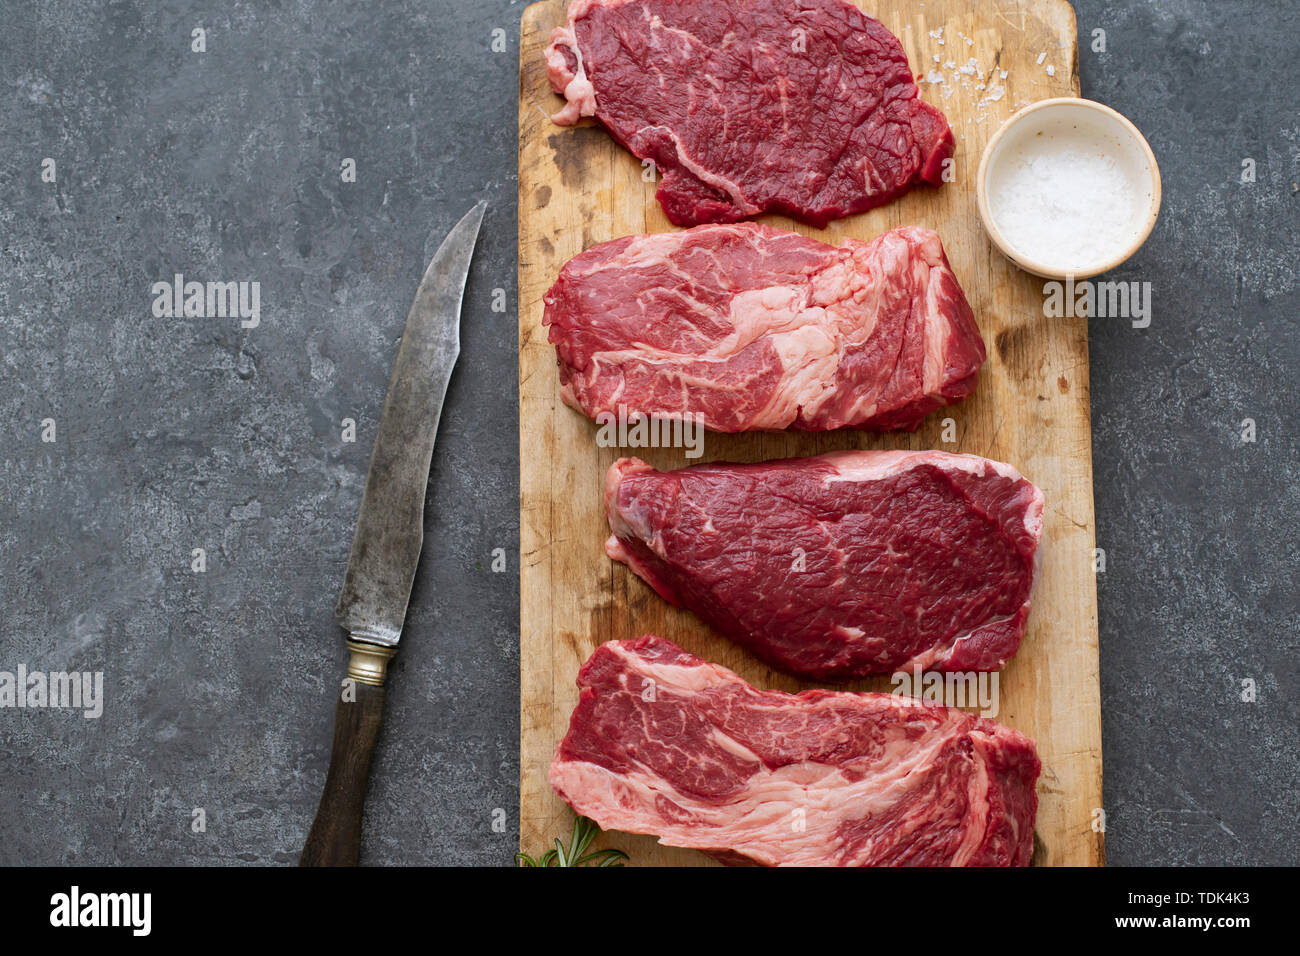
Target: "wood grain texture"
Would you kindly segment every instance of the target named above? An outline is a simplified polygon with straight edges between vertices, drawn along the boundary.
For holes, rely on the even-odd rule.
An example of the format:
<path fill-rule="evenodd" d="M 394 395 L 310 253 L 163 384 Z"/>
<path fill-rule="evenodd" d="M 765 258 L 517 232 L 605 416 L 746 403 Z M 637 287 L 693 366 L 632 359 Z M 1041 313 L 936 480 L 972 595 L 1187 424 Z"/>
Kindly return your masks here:
<path fill-rule="evenodd" d="M 373 755 L 381 730 L 386 692 L 384 687 L 356 682 L 354 700 L 341 697 L 337 705 L 331 758 L 323 793 L 317 812 L 298 864 L 304 867 L 356 866 L 359 859 L 365 800 Z"/>
<path fill-rule="evenodd" d="M 939 189 L 919 189 L 884 208 L 837 222 L 822 232 L 773 215 L 761 220 L 833 243 L 845 237 L 869 238 L 898 225 L 917 224 L 937 230 L 974 310 L 990 354 L 975 394 L 960 406 L 934 414 L 912 435 L 768 433 L 730 436 L 707 434 L 703 460 L 753 461 L 851 448 L 933 448 L 977 454 L 1011 463 L 1042 488 L 1046 498 L 1044 560 L 1028 634 L 1019 653 L 1001 675 L 999 720 L 1035 738 L 1043 761 L 1034 863 L 1041 865 L 1101 865 L 1104 838 L 1091 827 L 1101 800 L 1101 748 L 1088 362 L 1086 319 L 1044 319 L 1042 282 L 1016 270 L 992 247 L 979 224 L 973 181 L 984 146 L 1001 122 L 1019 107 L 1046 97 L 1078 94 L 1074 12 L 1065 0 L 857 0 L 902 40 L 915 74 L 943 73 L 944 83 L 921 82 L 922 95 L 945 112 L 957 137 L 955 181 Z M 547 768 L 577 698 L 576 670 L 600 642 L 656 633 L 736 671 L 758 687 L 797 690 L 807 685 L 773 671 L 683 612 L 672 608 L 602 550 L 608 530 L 601 503 L 604 473 L 620 451 L 596 446 L 596 426 L 560 402 L 555 355 L 541 324 L 543 296 L 567 259 L 594 244 L 629 234 L 671 230 L 637 162 L 596 125 L 562 130 L 548 118 L 563 102 L 549 90 L 542 56 L 552 28 L 565 20 L 563 0 L 547 0 L 527 8 L 522 21 L 519 179 L 521 534 L 521 847 L 534 853 L 571 828 L 571 813 L 547 786 Z M 701 853 L 659 846 L 653 838 L 619 833 L 603 840 L 630 853 L 633 865 L 711 865 Z M 688 465 L 679 449 L 628 450 L 662 469 Z M 940 441 L 945 416 L 956 420 L 956 444 Z M 850 690 L 889 690 L 887 679 L 850 684 Z M 960 72 L 973 59 L 986 76 Z"/>

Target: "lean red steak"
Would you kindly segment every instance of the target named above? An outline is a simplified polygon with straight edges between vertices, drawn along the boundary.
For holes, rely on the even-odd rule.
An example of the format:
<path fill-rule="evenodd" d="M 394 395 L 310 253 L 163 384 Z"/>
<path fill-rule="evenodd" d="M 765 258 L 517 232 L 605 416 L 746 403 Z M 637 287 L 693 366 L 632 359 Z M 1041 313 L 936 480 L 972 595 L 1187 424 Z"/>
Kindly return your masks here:
<path fill-rule="evenodd" d="M 989 671 L 1000 669 L 1019 647 L 1029 615 L 1043 524 L 1043 494 L 1011 466 L 972 456 L 929 451 L 854 451 L 756 464 L 710 464 L 661 473 L 638 459 L 619 459 L 606 474 L 606 510 L 612 533 L 605 548 L 610 557 L 626 564 L 670 603 L 690 610 L 707 624 L 781 671 L 809 680 L 843 681 L 904 670 Z"/>
<path fill-rule="evenodd" d="M 810 690 L 797 695 L 755 689 L 733 672 L 700 659 L 660 637 L 602 644 L 579 672 L 580 697 L 565 738 L 558 745 L 548 776 L 553 789 L 575 810 L 605 828 L 656 835 L 662 844 L 703 850 L 728 863 L 792 866 L 1025 866 L 1031 858 L 1040 764 L 1033 741 L 1016 731 L 962 711 L 899 696 Z"/>
<path fill-rule="evenodd" d="M 822 228 L 832 220 L 884 204 L 920 182 L 939 184 L 955 143 L 943 113 L 921 100 L 901 43 L 881 24 L 845 0 L 571 0 L 567 26 L 555 29 L 545 57 L 552 88 L 569 102 L 553 119 L 563 126 L 594 115 L 620 144 L 643 160 L 652 160 L 662 177 L 657 196 L 669 220 L 678 225 L 736 221 L 765 212 L 782 212 Z"/>
<path fill-rule="evenodd" d="M 820 431 L 848 427 L 879 430 L 915 429 L 928 412 L 963 399 L 974 390 L 986 353 L 970 307 L 934 232 L 918 227 L 897 228 L 868 242 L 850 239 L 835 247 L 786 231 L 745 223 L 700 227 L 680 232 L 627 237 L 595 246 L 570 260 L 544 298 L 544 320 L 557 353 L 563 401 L 589 416 L 639 414 L 659 419 L 687 421 L 721 432 L 791 428 Z"/>

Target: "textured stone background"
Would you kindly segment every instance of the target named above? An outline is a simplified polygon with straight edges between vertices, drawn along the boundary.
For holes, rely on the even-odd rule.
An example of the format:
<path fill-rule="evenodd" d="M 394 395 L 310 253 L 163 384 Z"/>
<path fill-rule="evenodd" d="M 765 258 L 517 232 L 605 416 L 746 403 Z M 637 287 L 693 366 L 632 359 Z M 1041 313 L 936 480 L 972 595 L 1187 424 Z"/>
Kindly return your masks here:
<path fill-rule="evenodd" d="M 395 345 L 419 274 L 441 235 L 478 198 L 492 202 L 465 304 L 463 355 L 449 393 L 431 484 L 427 550 L 417 583 L 368 807 L 368 862 L 508 864 L 517 810 L 517 455 L 515 397 L 515 114 L 518 4 L 504 0 L 197 4 L 55 0 L 6 6 L 0 52 L 0 668 L 104 670 L 109 703 L 98 722 L 65 712 L 0 711 L 0 863 L 288 863 L 295 860 L 323 782 L 335 688 L 345 657 L 331 615 Z M 1153 240 L 1116 277 L 1153 282 L 1157 309 L 1150 329 L 1093 321 L 1092 371 L 1098 536 L 1110 563 L 1100 582 L 1108 854 L 1113 864 L 1282 863 L 1300 859 L 1300 601 L 1296 598 L 1297 410 L 1300 135 L 1293 85 L 1300 19 L 1292 0 L 1221 3 L 1210 0 L 1079 0 L 1084 94 L 1119 107 L 1146 132 L 1164 168 L 1165 208 Z M 152 318 L 150 284 L 179 271 L 193 278 L 261 281 L 263 324 Z M 1258 183 L 1239 184 L 1242 158 L 1257 160 Z M 340 183 L 341 158 L 357 159 L 358 182 Z M 189 52 L 193 27 L 207 28 L 207 53 Z M 40 161 L 57 159 L 58 184 L 41 183 Z M 1095 27 L 1107 30 L 1108 53 L 1087 51 Z M 40 421 L 56 418 L 58 442 L 40 443 Z M 511 555 L 506 574 L 489 570 L 494 547 Z M 208 550 L 208 572 L 190 573 L 194 547 Z M 1258 682 L 1257 703 L 1238 700 L 1243 677 Z M 357 443 L 340 442 L 341 420 L 357 420 Z M 207 833 L 190 832 L 194 807 L 206 808 Z M 1242 419 L 1258 423 L 1257 443 L 1241 442 Z M 490 309 L 495 288 L 510 296 L 506 314 Z M 506 52 L 491 52 L 492 30 L 504 30 Z"/>

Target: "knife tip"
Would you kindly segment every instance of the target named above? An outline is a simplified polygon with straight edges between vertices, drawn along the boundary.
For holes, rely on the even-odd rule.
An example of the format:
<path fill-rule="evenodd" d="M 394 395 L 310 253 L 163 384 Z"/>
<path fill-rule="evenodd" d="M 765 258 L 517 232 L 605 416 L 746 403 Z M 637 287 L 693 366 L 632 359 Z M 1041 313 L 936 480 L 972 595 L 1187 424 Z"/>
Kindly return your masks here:
<path fill-rule="evenodd" d="M 471 224 L 476 232 L 483 220 L 488 204 L 487 200 L 480 200 L 462 217 L 462 223 Z"/>

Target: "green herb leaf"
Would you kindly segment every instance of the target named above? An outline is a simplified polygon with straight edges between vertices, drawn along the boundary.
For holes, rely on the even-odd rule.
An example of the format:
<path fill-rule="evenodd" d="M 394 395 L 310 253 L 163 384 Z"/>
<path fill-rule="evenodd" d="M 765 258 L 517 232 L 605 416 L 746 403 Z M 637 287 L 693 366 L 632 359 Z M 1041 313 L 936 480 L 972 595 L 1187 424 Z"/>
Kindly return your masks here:
<path fill-rule="evenodd" d="M 630 858 L 623 851 L 611 848 L 586 853 L 587 849 L 597 836 L 602 832 L 595 822 L 579 815 L 575 820 L 569 844 L 566 849 L 559 838 L 555 838 L 555 847 L 534 858 L 522 852 L 514 854 L 517 864 L 522 867 L 577 867 L 586 866 L 607 867 L 611 866 L 620 867 Z"/>

